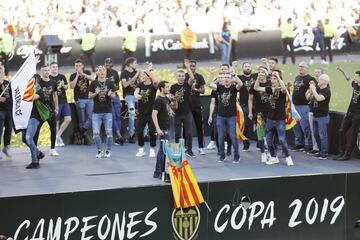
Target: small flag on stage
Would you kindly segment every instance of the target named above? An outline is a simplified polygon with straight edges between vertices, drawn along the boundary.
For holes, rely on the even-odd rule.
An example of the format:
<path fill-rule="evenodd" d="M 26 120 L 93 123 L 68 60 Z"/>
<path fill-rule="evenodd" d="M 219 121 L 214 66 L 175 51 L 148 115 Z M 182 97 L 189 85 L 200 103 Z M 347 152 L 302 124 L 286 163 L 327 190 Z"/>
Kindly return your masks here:
<path fill-rule="evenodd" d="M 297 111 L 293 103 L 290 95 L 287 90 L 286 103 L 286 110 L 285 129 L 288 130 L 289 130 L 294 127 L 301 118 L 300 114 Z"/>

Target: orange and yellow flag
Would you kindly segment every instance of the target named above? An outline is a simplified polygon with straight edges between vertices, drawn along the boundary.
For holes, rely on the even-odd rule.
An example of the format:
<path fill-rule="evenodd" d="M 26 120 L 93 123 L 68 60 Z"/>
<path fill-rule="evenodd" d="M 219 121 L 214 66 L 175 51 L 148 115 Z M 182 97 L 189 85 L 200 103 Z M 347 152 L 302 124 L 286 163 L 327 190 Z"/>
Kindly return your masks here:
<path fill-rule="evenodd" d="M 35 79 L 33 78 L 31 78 L 28 83 L 26 89 L 24 93 L 23 100 L 23 101 L 32 102 L 35 94 Z"/>
<path fill-rule="evenodd" d="M 243 133 L 245 129 L 245 120 L 243 111 L 239 103 L 237 103 L 237 108 L 236 125 L 236 134 L 237 138 L 241 141 L 247 140 L 246 136 Z"/>

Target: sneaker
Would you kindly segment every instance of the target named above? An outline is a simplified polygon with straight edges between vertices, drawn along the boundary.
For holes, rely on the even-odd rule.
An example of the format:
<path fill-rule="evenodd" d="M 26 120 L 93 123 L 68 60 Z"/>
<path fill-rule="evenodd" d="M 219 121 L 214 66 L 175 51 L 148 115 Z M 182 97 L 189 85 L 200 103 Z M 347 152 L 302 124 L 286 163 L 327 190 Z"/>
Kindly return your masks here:
<path fill-rule="evenodd" d="M 350 155 L 349 154 L 345 154 L 341 157 L 337 159 L 340 161 L 346 161 L 351 159 Z"/>
<path fill-rule="evenodd" d="M 201 155 L 205 155 L 206 154 L 203 149 L 204 148 L 199 148 L 199 154 Z"/>
<path fill-rule="evenodd" d="M 2 151 L 8 158 L 11 158 L 10 150 L 10 146 L 5 146 Z"/>
<path fill-rule="evenodd" d="M 60 147 L 64 147 L 65 145 L 62 138 L 60 137 L 59 136 L 60 146 Z"/>
<path fill-rule="evenodd" d="M 103 157 L 106 158 L 110 158 L 111 156 L 111 151 L 110 150 L 106 150 L 106 151 Z"/>
<path fill-rule="evenodd" d="M 323 155 L 325 156 L 320 156 L 319 159 L 322 160 L 327 160 L 327 155 Z"/>
<path fill-rule="evenodd" d="M 240 156 L 239 155 L 235 155 L 234 158 L 233 163 L 239 163 L 240 161 Z"/>
<path fill-rule="evenodd" d="M 329 64 L 326 60 L 322 60 L 322 64 Z"/>
<path fill-rule="evenodd" d="M 161 177 L 161 173 L 156 171 L 153 173 L 153 178 L 155 178 L 160 179 Z"/>
<path fill-rule="evenodd" d="M 140 148 L 136 154 L 136 157 L 142 157 L 146 155 L 146 153 L 145 153 L 143 148 Z"/>
<path fill-rule="evenodd" d="M 266 153 L 262 153 L 261 156 L 261 163 L 267 163 L 268 159 L 268 157 Z"/>
<path fill-rule="evenodd" d="M 216 147 L 215 141 L 210 141 L 206 148 L 209 150 L 215 149 Z"/>
<path fill-rule="evenodd" d="M 103 151 L 99 150 L 98 151 L 96 155 L 96 158 L 102 158 L 104 154 Z"/>
<path fill-rule="evenodd" d="M 270 157 L 268 161 L 266 163 L 267 165 L 271 165 L 279 163 L 279 159 L 276 157 Z"/>
<path fill-rule="evenodd" d="M 287 156 L 289 157 L 286 157 L 286 162 L 288 166 L 294 166 L 294 164 L 292 160 L 291 156 Z"/>
<path fill-rule="evenodd" d="M 51 149 L 49 155 L 52 156 L 59 156 L 59 154 L 55 149 Z"/>
<path fill-rule="evenodd" d="M 55 146 L 58 147 L 64 147 L 65 145 L 61 137 L 56 137 L 56 139 Z"/>
<path fill-rule="evenodd" d="M 36 169 L 40 168 L 40 167 L 39 163 L 35 163 L 34 162 L 30 163 L 30 164 L 26 166 L 26 169 Z"/>
<path fill-rule="evenodd" d="M 304 150 L 304 146 L 300 145 L 297 145 L 290 150 L 295 151 L 303 151 Z"/>
<path fill-rule="evenodd" d="M 219 160 L 217 161 L 219 162 L 223 162 L 221 163 L 225 162 L 226 158 L 225 156 L 220 156 Z"/>
<path fill-rule="evenodd" d="M 128 143 L 135 144 L 136 143 L 135 138 L 135 134 L 131 136 L 130 136 L 128 141 L 130 142 Z"/>
<path fill-rule="evenodd" d="M 44 153 L 40 151 L 38 155 L 37 156 L 38 160 L 42 159 L 46 156 L 45 155 Z"/>
<path fill-rule="evenodd" d="M 321 154 L 319 153 L 314 154 L 312 157 L 315 158 L 320 158 L 321 156 Z"/>
<path fill-rule="evenodd" d="M 122 145 L 120 146 L 124 145 L 125 140 L 121 137 L 122 138 L 119 138 L 115 139 L 114 143 L 116 144 L 114 145 Z"/>
<path fill-rule="evenodd" d="M 249 151 L 250 146 L 248 145 L 244 145 L 242 151 L 245 152 Z"/>
<path fill-rule="evenodd" d="M 309 151 L 310 153 L 313 149 L 312 146 L 305 146 L 303 151 L 308 154 L 309 154 Z"/>
<path fill-rule="evenodd" d="M 319 150 L 314 150 L 314 149 L 310 151 L 309 150 L 308 154 L 315 154 L 319 153 Z"/>
<path fill-rule="evenodd" d="M 165 174 L 164 182 L 169 183 L 171 182 L 169 174 Z"/>
<path fill-rule="evenodd" d="M 154 148 L 150 148 L 149 155 L 150 158 L 156 157 L 156 153 Z"/>
<path fill-rule="evenodd" d="M 187 150 L 186 153 L 187 156 L 191 157 L 195 157 L 194 152 L 193 154 L 192 150 Z"/>

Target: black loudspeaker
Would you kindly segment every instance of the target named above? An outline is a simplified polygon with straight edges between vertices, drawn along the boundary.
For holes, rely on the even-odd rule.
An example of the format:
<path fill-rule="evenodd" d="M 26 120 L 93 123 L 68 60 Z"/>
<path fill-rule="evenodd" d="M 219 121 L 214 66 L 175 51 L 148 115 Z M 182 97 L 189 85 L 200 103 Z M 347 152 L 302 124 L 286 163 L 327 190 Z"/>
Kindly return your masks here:
<path fill-rule="evenodd" d="M 60 51 L 63 45 L 63 41 L 57 36 L 59 35 L 43 35 L 39 43 L 39 49 L 43 51 L 46 54 L 53 54 L 60 53 Z"/>

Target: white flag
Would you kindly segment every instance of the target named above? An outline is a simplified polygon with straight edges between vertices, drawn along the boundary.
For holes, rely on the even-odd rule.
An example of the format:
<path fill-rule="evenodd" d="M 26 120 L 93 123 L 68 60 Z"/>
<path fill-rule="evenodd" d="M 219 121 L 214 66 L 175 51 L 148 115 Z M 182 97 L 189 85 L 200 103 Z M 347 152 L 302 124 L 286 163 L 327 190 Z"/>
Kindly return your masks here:
<path fill-rule="evenodd" d="M 15 131 L 27 128 L 29 119 L 31 114 L 33 103 L 32 101 L 23 101 L 24 94 L 29 82 L 34 76 L 36 72 L 36 68 L 37 60 L 33 51 L 27 58 L 25 62 L 17 72 L 13 78 L 11 82 L 11 86 L 13 103 L 13 108 L 12 112 Z"/>

